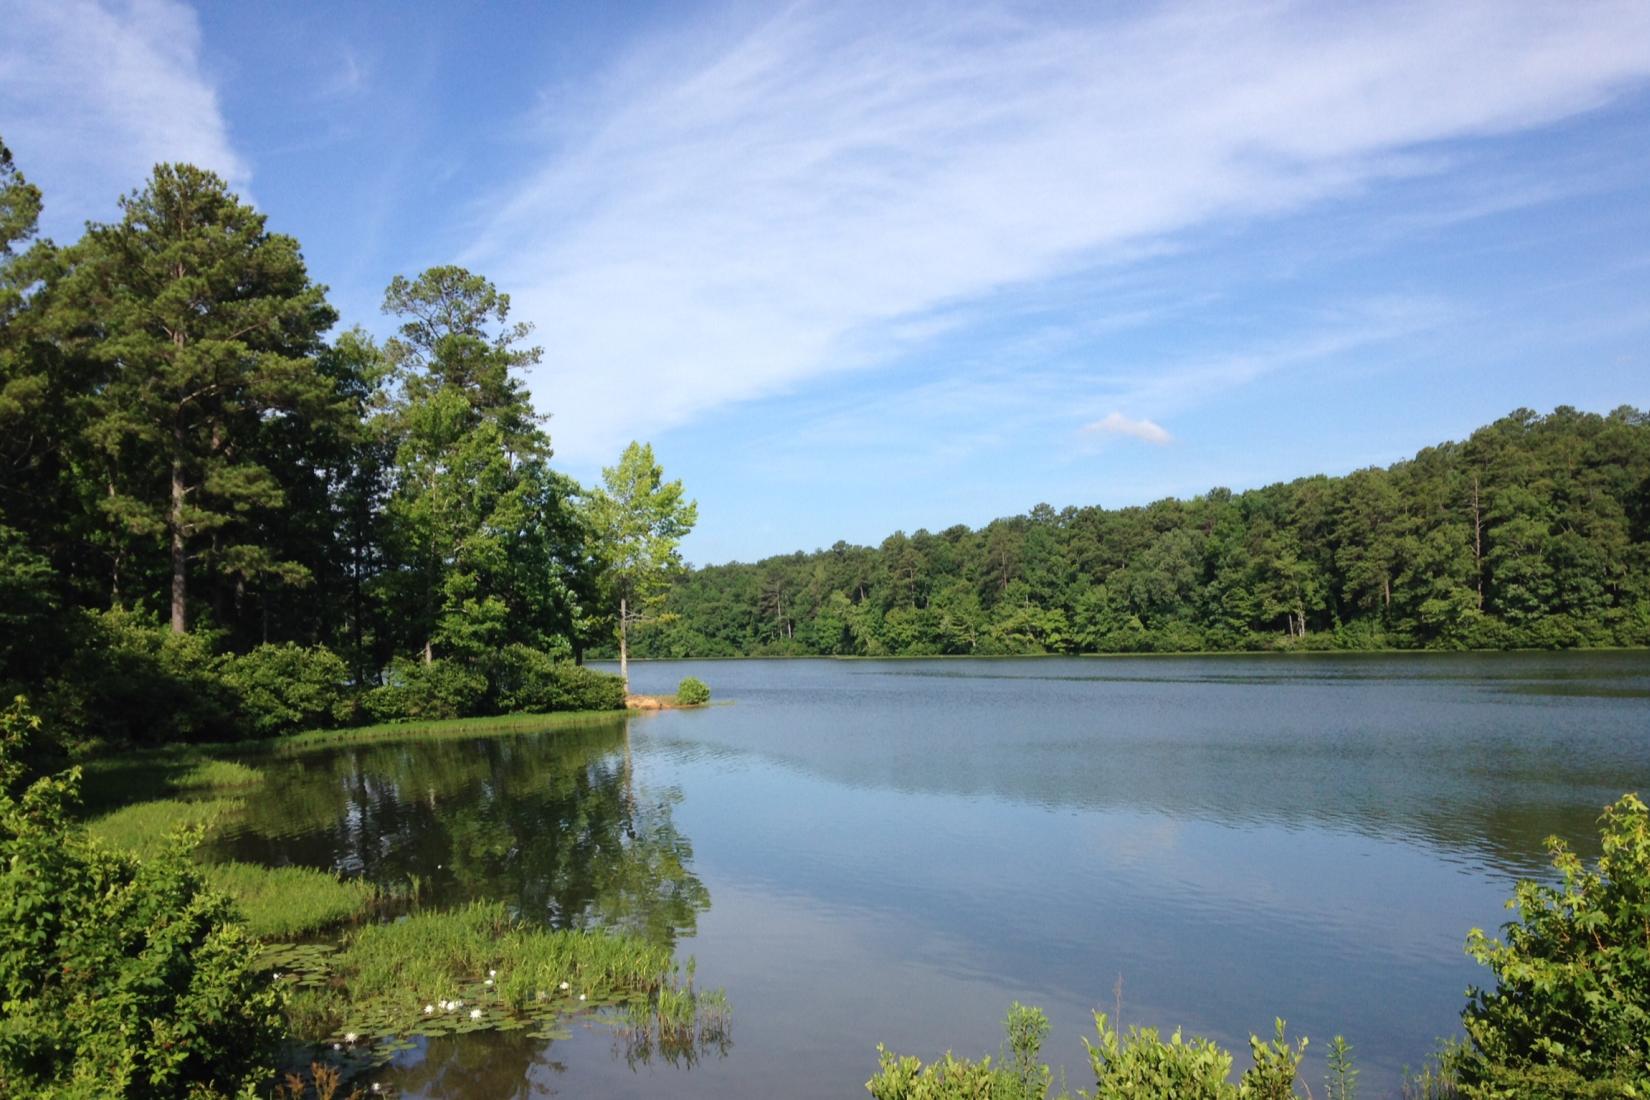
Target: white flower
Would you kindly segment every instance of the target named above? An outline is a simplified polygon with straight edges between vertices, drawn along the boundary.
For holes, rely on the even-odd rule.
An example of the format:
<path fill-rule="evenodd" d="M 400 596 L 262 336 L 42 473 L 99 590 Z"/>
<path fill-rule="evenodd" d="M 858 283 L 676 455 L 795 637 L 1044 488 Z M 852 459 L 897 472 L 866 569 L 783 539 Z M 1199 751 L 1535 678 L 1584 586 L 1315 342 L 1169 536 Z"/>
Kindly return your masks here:
<path fill-rule="evenodd" d="M 333 1043 L 333 1049 L 336 1051 L 341 1050 L 341 1044 L 337 1043 Z"/>
<path fill-rule="evenodd" d="M 561 981 L 559 988 L 563 991 L 567 991 L 570 987 L 569 982 L 565 981 Z"/>
<path fill-rule="evenodd" d="M 482 1015 L 482 1010 L 478 1008 L 473 1008 L 470 1013 L 470 1019 L 479 1019 Z"/>
<path fill-rule="evenodd" d="M 496 969 L 490 969 L 488 973 L 490 978 L 495 978 L 497 973 Z"/>
<path fill-rule="evenodd" d="M 435 1007 L 433 1004 L 426 1004 L 423 1011 L 425 1015 L 433 1014 Z"/>
<path fill-rule="evenodd" d="M 357 1033 L 352 1031 L 345 1034 L 344 1039 L 346 1044 L 354 1044 L 357 1040 Z"/>
<path fill-rule="evenodd" d="M 279 981 L 282 976 L 281 972 L 276 971 L 273 975 L 273 980 Z"/>
<path fill-rule="evenodd" d="M 463 1001 L 455 999 L 451 1003 L 452 1009 L 456 1010 L 463 1007 Z"/>
<path fill-rule="evenodd" d="M 494 983 L 494 978 L 488 978 L 484 980 L 484 985 L 491 987 Z"/>
<path fill-rule="evenodd" d="M 581 993 L 577 996 L 579 1001 L 586 1001 L 586 994 Z"/>

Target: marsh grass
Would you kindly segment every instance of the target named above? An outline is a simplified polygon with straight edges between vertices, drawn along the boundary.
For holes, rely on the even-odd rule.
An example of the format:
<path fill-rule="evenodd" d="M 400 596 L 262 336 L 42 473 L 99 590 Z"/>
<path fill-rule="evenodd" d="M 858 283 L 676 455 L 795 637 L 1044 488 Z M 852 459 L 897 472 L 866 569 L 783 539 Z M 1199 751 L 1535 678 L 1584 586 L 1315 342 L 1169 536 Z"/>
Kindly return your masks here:
<path fill-rule="evenodd" d="M 180 833 L 209 828 L 224 817 L 241 809 L 244 803 L 237 799 L 207 799 L 201 800 L 155 799 L 129 805 L 94 819 L 87 824 L 90 833 L 110 847 L 129 852 L 141 859 L 153 858 L 169 847 Z"/>
<path fill-rule="evenodd" d="M 666 1004 L 646 1011 L 669 1020 L 678 1032 L 686 1025 L 676 966 L 668 949 L 628 935 L 602 931 L 547 930 L 522 924 L 503 904 L 478 902 L 445 912 L 414 914 L 392 922 L 364 926 L 348 934 L 337 953 L 270 955 L 287 963 L 281 979 L 294 985 L 287 1015 L 294 1036 L 334 1041 L 354 1033 L 360 1039 L 460 1033 L 488 1029 L 538 1028 L 545 1035 L 566 1015 L 598 1008 Z M 726 1001 L 712 1001 L 725 1033 Z"/>
<path fill-rule="evenodd" d="M 539 733 L 562 729 L 609 725 L 623 722 L 627 715 L 621 711 L 583 711 L 535 714 L 523 713 L 490 717 L 385 723 L 344 729 L 310 731 L 265 741 L 240 743 L 239 750 L 268 751 L 278 756 L 352 744 L 407 740 L 472 737 L 524 733 Z"/>
<path fill-rule="evenodd" d="M 265 940 L 299 936 L 348 922 L 371 910 L 380 899 L 379 891 L 365 881 L 341 879 L 332 873 L 311 868 L 290 866 L 275 868 L 240 862 L 227 862 L 204 867 L 210 885 L 235 899 L 253 935 Z"/>
<path fill-rule="evenodd" d="M 296 937 L 341 924 L 367 913 L 381 900 L 380 892 L 367 883 L 339 879 L 335 874 L 310 868 L 294 867 L 271 868 L 253 864 L 232 862 L 203 865 L 202 870 L 211 886 L 235 899 L 253 935 L 263 939 Z M 200 800 L 158 799 L 127 806 L 90 821 L 88 830 L 107 845 L 145 859 L 153 858 L 183 837 L 185 844 L 197 838 L 188 834 L 209 831 L 224 818 L 243 809 L 242 800 L 221 798 Z"/>

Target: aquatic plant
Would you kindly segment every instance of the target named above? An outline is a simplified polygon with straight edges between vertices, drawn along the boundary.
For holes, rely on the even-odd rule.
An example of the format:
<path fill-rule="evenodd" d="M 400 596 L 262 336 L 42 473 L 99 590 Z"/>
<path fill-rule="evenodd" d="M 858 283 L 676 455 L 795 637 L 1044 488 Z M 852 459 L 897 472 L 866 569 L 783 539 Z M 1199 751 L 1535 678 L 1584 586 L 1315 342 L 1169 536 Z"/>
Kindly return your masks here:
<path fill-rule="evenodd" d="M 352 1032 L 371 1037 L 435 1035 L 491 1028 L 537 1028 L 543 1034 L 569 1012 L 650 1003 L 663 1019 L 679 1021 L 683 1010 L 670 998 L 678 995 L 677 970 L 669 949 L 626 935 L 602 931 L 551 930 L 527 925 L 500 903 L 474 903 L 444 912 L 414 914 L 390 923 L 366 925 L 348 934 L 337 952 L 304 951 L 300 946 L 273 947 L 262 962 L 296 988 L 289 1002 L 289 1025 L 294 1036 L 319 1040 Z"/>
<path fill-rule="evenodd" d="M 240 862 L 209 864 L 202 870 L 210 885 L 233 898 L 245 918 L 250 931 L 262 940 L 307 934 L 341 924 L 368 912 L 382 895 L 372 884 L 359 880 L 340 879 L 336 874 L 311 868 L 290 866 L 274 868 Z"/>

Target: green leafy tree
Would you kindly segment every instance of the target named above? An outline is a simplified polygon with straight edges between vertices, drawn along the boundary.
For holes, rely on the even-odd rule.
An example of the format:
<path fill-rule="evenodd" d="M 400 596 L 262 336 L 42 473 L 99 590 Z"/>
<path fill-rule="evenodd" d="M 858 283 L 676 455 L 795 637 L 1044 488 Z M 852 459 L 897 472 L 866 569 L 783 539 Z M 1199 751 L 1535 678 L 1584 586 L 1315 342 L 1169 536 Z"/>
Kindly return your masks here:
<path fill-rule="evenodd" d="M 386 292 L 384 309 L 404 322 L 385 352 L 396 368 L 399 391 L 384 418 L 384 429 L 395 442 L 391 487 L 384 511 L 389 564 L 383 599 L 404 646 L 420 649 L 427 664 L 437 653 L 474 664 L 509 644 L 524 644 L 568 656 L 591 594 L 583 527 L 572 503 L 578 486 L 548 466 L 552 446 L 515 372 L 540 361 L 540 348 L 520 346 L 531 327 L 509 321 L 509 297 L 461 267 L 432 267 L 413 281 L 398 276 Z"/>
<path fill-rule="evenodd" d="M 219 177 L 188 165 L 158 165 L 146 188 L 121 200 L 123 217 L 114 225 L 93 226 L 69 254 L 59 322 L 98 374 L 83 433 L 105 490 L 99 507 L 121 542 L 161 540 L 166 548 L 167 602 L 172 630 L 181 633 L 188 627 L 191 563 L 210 542 L 220 569 L 242 577 L 275 577 L 292 584 L 308 579 L 301 565 L 281 560 L 248 534 L 243 519 L 284 505 L 279 479 L 256 456 L 254 441 L 268 418 L 281 414 L 312 419 L 331 403 L 335 389 L 313 364 L 321 334 L 336 320 L 322 287 L 311 282 L 295 239 L 267 231 L 264 217 L 233 195 Z"/>
<path fill-rule="evenodd" d="M 645 620 L 658 606 L 682 564 L 678 546 L 697 521 L 697 502 L 685 500 L 681 480 L 666 482 L 650 444 L 630 443 L 617 465 L 603 469 L 603 487 L 588 494 L 585 507 L 589 526 L 594 535 L 594 549 L 602 565 L 609 605 L 615 607 L 621 676 L 628 692 L 629 633 L 632 627 Z"/>

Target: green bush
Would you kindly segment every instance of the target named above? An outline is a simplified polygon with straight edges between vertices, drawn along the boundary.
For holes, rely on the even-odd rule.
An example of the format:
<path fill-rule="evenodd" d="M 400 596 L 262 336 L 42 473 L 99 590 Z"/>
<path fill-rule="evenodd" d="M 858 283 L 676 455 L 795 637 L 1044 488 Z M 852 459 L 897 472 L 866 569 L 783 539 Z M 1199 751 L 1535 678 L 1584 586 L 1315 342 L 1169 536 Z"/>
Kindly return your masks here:
<path fill-rule="evenodd" d="M 498 710 L 504 713 L 623 709 L 624 704 L 624 684 L 618 677 L 554 658 L 548 654 L 524 645 L 510 645 L 500 652 L 493 673 L 494 691 Z"/>
<path fill-rule="evenodd" d="M 0 715 L 0 1001 L 0 1095 L 42 1097 L 251 1097 L 272 1068 L 271 1054 L 279 1037 L 280 996 L 254 967 L 252 942 L 223 895 L 207 890 L 181 844 L 143 861 L 104 849 L 70 819 L 78 794 L 78 770 L 39 780 L 19 792 L 18 750 L 35 723 L 19 703 Z"/>
<path fill-rule="evenodd" d="M 1466 950 L 1496 975 L 1495 990 L 1473 989 L 1463 1019 L 1472 1048 L 1456 1067 L 1466 1096 L 1477 1098 L 1650 1097 L 1650 836 L 1650 810 L 1631 793 L 1605 809 L 1601 821 L 1602 855 L 1593 871 L 1556 837 L 1547 842 L 1560 885 L 1520 882 L 1507 906 L 1519 910 L 1519 920 L 1503 926 L 1504 944 L 1473 928 Z"/>
<path fill-rule="evenodd" d="M 290 643 L 280 645 L 264 644 L 243 655 L 220 657 L 217 668 L 221 680 L 238 699 L 238 716 L 244 728 L 263 738 L 307 729 L 328 727 L 348 720 L 351 713 L 349 691 L 350 672 L 344 661 L 322 645 L 306 648 Z"/>
<path fill-rule="evenodd" d="M 458 661 L 439 659 L 429 662 L 397 658 L 392 664 L 385 683 L 366 693 L 362 701 L 363 708 L 376 721 L 448 719 L 471 716 L 482 712 L 487 689 L 486 676 Z"/>
<path fill-rule="evenodd" d="M 238 704 L 235 694 L 218 676 L 209 638 L 199 633 L 177 635 L 155 620 L 131 611 L 84 612 L 71 628 L 75 639 L 71 658 L 43 691 L 41 713 L 52 725 L 83 741 L 93 739 L 120 744 L 145 745 L 230 739 L 238 733 L 234 717 Z"/>
<path fill-rule="evenodd" d="M 940 1060 L 925 1065 L 916 1057 L 899 1057 L 878 1044 L 879 1070 L 865 1086 L 876 1100 L 1045 1100 L 1052 1077 L 1048 1066 L 1038 1061 L 1041 1045 L 1048 1032 L 1048 1021 L 1043 1011 L 1014 1003 L 1005 1021 L 1007 1051 L 995 1063 L 989 1055 L 977 1061 L 955 1058 L 949 1050 Z"/>
<path fill-rule="evenodd" d="M 676 701 L 683 705 L 702 705 L 709 702 L 711 695 L 708 686 L 701 680 L 691 675 L 682 679 L 679 684 L 676 693 Z"/>

